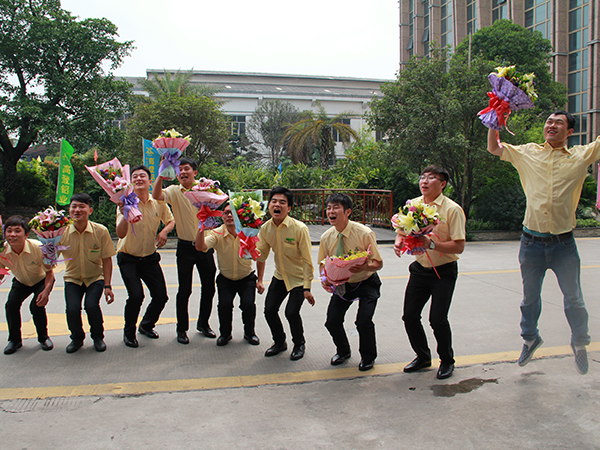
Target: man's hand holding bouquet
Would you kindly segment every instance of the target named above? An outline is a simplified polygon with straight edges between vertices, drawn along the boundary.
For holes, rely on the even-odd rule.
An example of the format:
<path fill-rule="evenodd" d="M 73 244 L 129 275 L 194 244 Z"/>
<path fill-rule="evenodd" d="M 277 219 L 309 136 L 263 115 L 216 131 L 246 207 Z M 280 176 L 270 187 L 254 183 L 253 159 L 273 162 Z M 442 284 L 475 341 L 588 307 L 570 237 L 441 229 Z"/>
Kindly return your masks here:
<path fill-rule="evenodd" d="M 152 143 L 161 156 L 161 161 L 158 176 L 166 180 L 171 181 L 175 179 L 180 173 L 179 164 L 180 166 L 179 158 L 190 143 L 190 136 L 185 137 L 174 129 L 170 130 L 163 130 L 160 134 Z"/>
<path fill-rule="evenodd" d="M 256 248 L 259 230 L 263 223 L 263 219 L 266 212 L 266 202 L 263 202 L 262 191 L 258 190 L 253 192 L 229 192 L 231 208 L 236 228 L 237 234 L 240 240 L 240 247 L 239 256 L 244 259 L 251 259 L 256 260 L 260 257 L 260 253 Z"/>
<path fill-rule="evenodd" d="M 133 186 L 130 182 L 130 174 L 129 165 L 122 166 L 118 159 L 116 158 L 105 163 L 95 166 L 85 166 L 92 176 L 99 184 L 109 196 L 110 200 L 115 204 L 124 203 L 123 214 L 128 222 L 132 224 L 139 222 L 142 218 L 142 214 L 138 207 L 139 199 L 133 191 Z"/>
<path fill-rule="evenodd" d="M 328 256 L 320 263 L 323 267 L 323 271 L 321 275 L 322 284 L 328 292 L 338 295 L 340 298 L 345 299 L 343 296 L 345 292 L 344 286 L 355 272 L 354 269 L 367 263 L 370 253 L 370 247 L 366 251 L 352 250 L 343 255 L 335 256 Z M 360 300 L 357 298 L 350 301 Z"/>
<path fill-rule="evenodd" d="M 68 225 L 72 222 L 64 210 L 57 211 L 51 206 L 46 209 L 37 213 L 29 223 L 30 228 L 35 232 L 42 244 L 40 248 L 44 257 L 44 264 L 50 265 L 54 265 L 59 262 L 58 257 L 58 252 L 70 248 L 67 246 L 58 245 Z"/>
<path fill-rule="evenodd" d="M 219 187 L 219 181 L 215 181 L 202 177 L 188 190 L 184 192 L 185 197 L 199 210 L 197 216 L 199 220 L 199 228 L 202 230 L 215 228 L 218 224 L 215 217 L 221 217 L 223 212 L 216 210 L 229 198 Z"/>

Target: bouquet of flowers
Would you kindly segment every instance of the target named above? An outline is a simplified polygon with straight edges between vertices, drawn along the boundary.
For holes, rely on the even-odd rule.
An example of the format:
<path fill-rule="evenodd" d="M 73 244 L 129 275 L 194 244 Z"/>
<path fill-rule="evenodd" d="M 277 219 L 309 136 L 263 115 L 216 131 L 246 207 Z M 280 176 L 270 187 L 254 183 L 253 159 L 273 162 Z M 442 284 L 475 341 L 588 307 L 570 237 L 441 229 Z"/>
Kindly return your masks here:
<path fill-rule="evenodd" d="M 44 257 L 44 263 L 48 265 L 53 265 L 60 262 L 57 257 L 58 252 L 70 248 L 67 246 L 58 245 L 67 227 L 72 221 L 63 210 L 57 211 L 51 206 L 46 209 L 37 213 L 29 223 L 30 228 L 35 232 L 42 244 L 40 248 Z"/>
<path fill-rule="evenodd" d="M 328 256 L 320 263 L 324 266 L 322 276 L 322 280 L 326 280 L 333 285 L 333 290 L 335 294 L 342 298 L 344 293 L 343 285 L 347 282 L 353 274 L 350 270 L 350 268 L 363 265 L 371 253 L 369 248 L 365 251 L 359 251 L 357 247 L 354 251 L 350 250 L 347 254 L 340 256 Z"/>
<path fill-rule="evenodd" d="M 159 176 L 166 180 L 173 180 L 180 174 L 178 157 L 179 158 L 190 143 L 190 137 L 188 136 L 184 137 L 174 129 L 169 130 L 163 130 L 157 138 L 152 143 L 154 148 L 156 148 L 160 155 L 165 157 L 160 164 L 158 176 Z"/>
<path fill-rule="evenodd" d="M 124 215 L 127 221 L 133 224 L 141 220 L 142 214 L 138 207 L 139 199 L 133 191 L 133 187 L 130 182 L 129 165 L 122 166 L 118 159 L 114 159 L 105 163 L 95 166 L 85 166 L 92 176 L 100 185 L 109 196 L 111 201 L 115 203 L 124 202 Z"/>
<path fill-rule="evenodd" d="M 201 230 L 215 228 L 218 224 L 215 217 L 222 217 L 222 212 L 217 210 L 221 204 L 225 202 L 228 197 L 219 187 L 219 181 L 210 180 L 202 177 L 188 190 L 184 192 L 185 197 L 199 210 L 197 216 L 199 220 L 199 226 Z"/>
<path fill-rule="evenodd" d="M 240 247 L 239 256 L 244 259 L 250 259 L 257 260 L 260 256 L 260 252 L 256 251 L 256 246 L 259 230 L 263 223 L 263 218 L 266 213 L 266 202 L 263 201 L 262 191 L 258 190 L 253 192 L 241 192 L 235 193 L 229 192 L 233 217 L 240 242 Z"/>
<path fill-rule="evenodd" d="M 405 236 L 404 239 L 402 251 L 412 255 L 415 251 L 424 252 L 421 241 L 417 238 L 431 233 L 433 229 L 440 221 L 440 217 L 436 207 L 433 205 L 428 205 L 419 200 L 415 199 L 406 201 L 405 206 L 399 208 L 399 212 L 393 216 L 391 220 L 394 230 L 399 234 Z"/>
<path fill-rule="evenodd" d="M 500 130 L 504 125 L 506 128 L 506 120 L 509 114 L 513 111 L 530 108 L 534 107 L 533 103 L 537 98 L 533 73 L 525 74 L 518 73 L 514 65 L 506 67 L 497 67 L 495 72 L 491 73 L 488 78 L 492 87 L 492 92 L 488 92 L 489 102 L 489 106 L 478 113 L 483 124 L 489 128 Z"/>

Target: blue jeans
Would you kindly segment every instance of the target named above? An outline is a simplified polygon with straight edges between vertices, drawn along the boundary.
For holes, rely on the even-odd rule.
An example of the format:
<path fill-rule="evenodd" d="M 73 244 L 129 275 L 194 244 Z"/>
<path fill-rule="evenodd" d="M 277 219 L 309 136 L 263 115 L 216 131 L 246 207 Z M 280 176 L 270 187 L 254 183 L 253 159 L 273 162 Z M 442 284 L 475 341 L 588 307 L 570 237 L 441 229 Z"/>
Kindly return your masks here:
<path fill-rule="evenodd" d="M 521 306 L 521 336 L 526 340 L 534 340 L 539 337 L 538 322 L 541 312 L 541 293 L 543 280 L 547 270 L 551 269 L 555 274 L 564 297 L 564 311 L 572 332 L 571 343 L 580 346 L 587 345 L 591 342 L 588 333 L 588 315 L 583 298 L 580 281 L 580 259 L 574 238 L 571 237 L 561 242 L 542 243 L 522 235 L 519 259 L 523 283 L 523 293 L 524 297 Z"/>

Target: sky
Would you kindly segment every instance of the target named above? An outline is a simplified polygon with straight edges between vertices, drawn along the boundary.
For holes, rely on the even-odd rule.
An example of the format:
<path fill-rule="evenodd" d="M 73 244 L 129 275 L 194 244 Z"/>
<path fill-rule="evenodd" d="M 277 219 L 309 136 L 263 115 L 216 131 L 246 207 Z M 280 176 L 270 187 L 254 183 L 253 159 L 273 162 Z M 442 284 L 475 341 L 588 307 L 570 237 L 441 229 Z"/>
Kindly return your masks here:
<path fill-rule="evenodd" d="M 61 0 L 62 8 L 81 18 L 107 18 L 118 27 L 119 41 L 134 41 L 135 48 L 114 73 L 119 76 L 144 77 L 147 69 L 228 71 L 382 79 L 394 79 L 398 68 L 399 56 L 399 17 L 397 0 L 304 0 L 299 2 L 283 0 Z"/>

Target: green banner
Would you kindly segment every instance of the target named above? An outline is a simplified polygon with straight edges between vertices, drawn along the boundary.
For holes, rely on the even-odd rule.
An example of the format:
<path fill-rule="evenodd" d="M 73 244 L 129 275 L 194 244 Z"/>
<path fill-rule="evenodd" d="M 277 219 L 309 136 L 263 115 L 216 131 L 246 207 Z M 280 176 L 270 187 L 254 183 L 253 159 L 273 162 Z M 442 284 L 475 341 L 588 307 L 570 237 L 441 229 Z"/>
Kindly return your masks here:
<path fill-rule="evenodd" d="M 74 184 L 74 172 L 71 164 L 71 160 L 74 150 L 72 146 L 67 141 L 63 139 L 61 144 L 60 161 L 59 171 L 57 185 L 56 202 L 60 205 L 68 205 L 73 194 Z"/>

